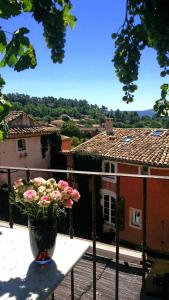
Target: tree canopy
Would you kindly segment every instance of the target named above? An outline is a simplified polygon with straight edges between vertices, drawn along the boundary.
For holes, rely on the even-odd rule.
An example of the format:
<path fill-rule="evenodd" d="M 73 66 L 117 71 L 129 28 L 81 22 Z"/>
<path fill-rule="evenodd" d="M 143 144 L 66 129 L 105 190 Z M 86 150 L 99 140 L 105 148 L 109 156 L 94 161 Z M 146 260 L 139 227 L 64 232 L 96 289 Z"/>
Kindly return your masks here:
<path fill-rule="evenodd" d="M 138 74 L 140 62 L 142 52 L 146 46 L 150 47 L 156 50 L 158 64 L 162 70 L 160 74 L 163 77 L 169 74 L 169 24 L 168 11 L 169 7 L 168 0 L 126 0 L 126 13 L 124 22 L 117 33 L 113 33 L 112 37 L 115 41 L 115 50 L 113 60 L 116 73 L 120 82 L 124 83 L 123 89 L 124 93 L 123 100 L 128 103 L 132 102 L 134 99 L 134 93 L 138 86 L 134 83 L 138 78 Z M 169 85 L 166 83 L 161 86 L 161 98 L 157 100 L 154 106 L 154 110 L 161 115 L 168 115 L 169 111 L 169 102 L 166 98 L 169 91 Z"/>
<path fill-rule="evenodd" d="M 54 63 L 61 63 L 64 57 L 65 35 L 67 26 L 73 27 L 75 23 L 76 19 L 71 13 L 72 5 L 70 0 L 7 0 L 3 1 L 0 1 L 0 18 L 5 19 L 9 19 L 25 13 L 30 13 L 36 22 L 42 25 L 44 38 L 47 46 L 51 51 L 51 58 Z M 25 27 L 18 28 L 12 33 L 7 32 L 0 26 L 0 52 L 1 54 L 0 67 L 8 66 L 19 72 L 29 68 L 36 68 L 37 63 L 35 50 L 28 36 L 29 29 Z M 4 122 L 3 124 L 4 117 L 8 112 L 9 103 L 2 101 L 0 103 L 0 115 L 2 112 L 2 120 L 0 119 L 1 124 L 0 133 L 0 139 L 5 136 L 2 126 L 4 127 Z M 0 94 L 2 88 L 5 83 L 4 79 L 0 75 Z"/>

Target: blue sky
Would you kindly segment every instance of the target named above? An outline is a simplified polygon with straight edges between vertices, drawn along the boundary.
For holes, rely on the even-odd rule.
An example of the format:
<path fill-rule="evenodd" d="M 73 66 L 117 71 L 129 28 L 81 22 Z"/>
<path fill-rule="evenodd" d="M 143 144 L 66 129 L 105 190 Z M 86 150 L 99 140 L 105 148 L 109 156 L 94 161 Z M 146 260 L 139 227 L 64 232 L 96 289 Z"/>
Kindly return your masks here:
<path fill-rule="evenodd" d="M 1 73 L 6 82 L 4 93 L 21 93 L 28 94 L 32 96 L 47 96 L 62 97 L 74 99 L 85 99 L 91 104 L 103 105 L 114 110 L 118 109 L 123 110 L 142 110 L 152 108 L 154 101 L 160 98 L 160 86 L 165 80 L 159 76 L 160 69 L 156 61 L 156 53 L 151 49 L 145 49 L 141 62 L 140 74 L 138 82 L 139 88 L 135 95 L 135 101 L 131 104 L 127 105 L 122 100 L 123 92 L 121 91 L 122 85 L 118 81 L 111 61 L 113 56 L 114 44 L 110 34 L 117 31 L 124 19 L 124 14 L 125 0 L 112 1 L 112 0 L 99 1 L 95 0 L 71 0 L 74 7 L 73 12 L 77 18 L 77 24 L 73 30 L 68 29 L 67 34 L 65 52 L 65 59 L 61 65 L 52 63 L 50 59 L 50 52 L 46 47 L 43 39 L 41 27 L 34 22 L 28 14 L 2 22 L 2 27 L 7 31 L 11 32 L 22 26 L 28 27 L 31 32 L 29 35 L 37 53 L 38 65 L 35 70 L 28 70 L 18 73 L 9 68 L 1 69 Z"/>

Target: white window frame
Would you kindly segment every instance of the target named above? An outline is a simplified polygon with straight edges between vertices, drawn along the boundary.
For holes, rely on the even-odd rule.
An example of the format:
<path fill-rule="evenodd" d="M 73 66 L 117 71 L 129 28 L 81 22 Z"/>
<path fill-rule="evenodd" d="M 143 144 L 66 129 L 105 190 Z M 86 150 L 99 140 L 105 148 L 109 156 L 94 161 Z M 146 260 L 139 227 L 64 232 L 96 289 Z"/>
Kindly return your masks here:
<path fill-rule="evenodd" d="M 135 138 L 136 137 L 130 136 L 125 136 L 120 140 L 127 143 L 133 141 Z"/>
<path fill-rule="evenodd" d="M 109 171 L 106 173 L 111 173 L 111 165 L 115 166 L 114 167 L 114 173 L 117 173 L 117 163 L 107 160 L 103 160 L 102 163 L 102 171 L 105 172 L 106 172 L 105 169 L 105 164 L 108 163 L 109 165 Z M 103 178 L 110 182 L 116 183 L 117 179 L 117 177 L 112 175 L 106 175 L 108 176 L 103 176 Z"/>
<path fill-rule="evenodd" d="M 102 197 L 101 200 L 102 207 L 103 217 L 104 219 L 104 208 L 105 210 L 104 201 L 104 196 L 109 196 L 109 218 L 108 222 L 107 220 L 104 221 L 105 223 L 110 225 L 115 226 L 115 223 L 112 223 L 111 220 L 111 198 L 112 196 L 115 200 L 116 203 L 116 193 L 109 191 L 111 190 L 102 189 L 101 192 Z"/>
<path fill-rule="evenodd" d="M 141 230 L 142 228 L 142 210 L 137 208 L 130 207 L 129 210 L 129 226 L 133 228 Z M 137 217 L 136 214 L 138 214 L 139 212 L 139 220 L 140 221 L 136 220 Z M 134 220 L 135 217 L 135 221 Z"/>
<path fill-rule="evenodd" d="M 166 132 L 166 130 L 164 129 L 159 129 L 161 128 L 157 129 L 152 132 L 151 133 L 150 135 L 152 136 L 159 137 L 163 136 Z M 157 132 L 162 132 L 159 134 L 157 134 Z"/>
<path fill-rule="evenodd" d="M 27 149 L 27 144 L 26 139 L 22 138 L 18 139 L 17 138 L 16 145 L 18 153 L 19 152 L 28 150 Z M 20 140 L 24 141 L 25 147 L 20 148 L 18 147 L 18 143 Z"/>

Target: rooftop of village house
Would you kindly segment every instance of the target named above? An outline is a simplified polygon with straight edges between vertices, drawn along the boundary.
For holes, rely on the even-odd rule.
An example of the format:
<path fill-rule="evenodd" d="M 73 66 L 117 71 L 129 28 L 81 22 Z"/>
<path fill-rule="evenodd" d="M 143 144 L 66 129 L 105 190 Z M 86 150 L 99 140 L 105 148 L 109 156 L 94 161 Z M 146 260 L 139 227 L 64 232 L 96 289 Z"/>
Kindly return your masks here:
<path fill-rule="evenodd" d="M 34 126 L 32 127 L 27 127 L 19 128 L 21 127 L 11 128 L 9 130 L 9 135 L 10 139 L 12 137 L 26 136 L 33 136 L 37 135 L 46 134 L 57 132 L 56 128 L 55 127 L 45 126 Z"/>
<path fill-rule="evenodd" d="M 13 111 L 9 112 L 9 114 L 5 117 L 5 121 L 9 124 L 14 120 L 15 120 L 24 115 L 25 113 L 25 115 L 27 114 L 22 111 Z M 33 121 L 33 119 L 30 115 L 29 118 L 31 118 Z"/>
<path fill-rule="evenodd" d="M 24 136 L 32 136 L 44 134 L 48 134 L 53 133 L 58 131 L 58 129 L 54 126 L 50 125 L 40 124 L 30 116 L 25 113 L 22 111 L 12 111 L 6 116 L 5 121 L 8 123 L 9 127 L 9 138 L 12 138 Z M 25 116 L 30 119 L 30 123 L 24 123 L 23 117 Z M 17 123 L 17 122 L 20 118 L 22 121 L 21 123 Z"/>
<path fill-rule="evenodd" d="M 152 166 L 161 167 L 169 167 L 169 129 L 138 128 L 112 128 L 112 132 L 108 133 L 105 131 L 99 134 L 87 141 L 73 149 L 72 152 L 76 152 L 86 154 L 91 154 L 99 156 L 105 159 L 116 160 L 124 162 L 142 164 L 147 164 Z"/>

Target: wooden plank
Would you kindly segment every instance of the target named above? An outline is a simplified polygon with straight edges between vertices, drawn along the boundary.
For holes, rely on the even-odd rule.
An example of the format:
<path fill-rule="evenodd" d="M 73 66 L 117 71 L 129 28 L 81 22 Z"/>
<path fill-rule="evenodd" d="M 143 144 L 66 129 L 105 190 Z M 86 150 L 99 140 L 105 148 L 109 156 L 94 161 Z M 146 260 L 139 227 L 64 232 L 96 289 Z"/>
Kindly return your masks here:
<path fill-rule="evenodd" d="M 119 265 L 119 300 L 134 300 L 139 299 L 139 297 L 141 286 L 141 267 L 139 264 L 133 267 L 124 265 Z M 96 292 L 97 300 L 110 300 L 115 299 L 115 266 L 114 262 L 110 259 L 98 259 L 96 265 L 97 277 L 97 290 Z M 93 291 L 92 264 L 92 260 L 85 256 L 79 262 L 74 269 L 75 281 L 74 292 L 75 290 L 75 300 L 81 299 L 82 300 L 93 300 Z M 70 280 L 70 275 L 67 275 L 62 284 L 55 291 L 55 299 L 60 300 L 71 299 Z"/>

